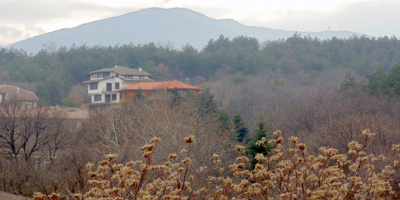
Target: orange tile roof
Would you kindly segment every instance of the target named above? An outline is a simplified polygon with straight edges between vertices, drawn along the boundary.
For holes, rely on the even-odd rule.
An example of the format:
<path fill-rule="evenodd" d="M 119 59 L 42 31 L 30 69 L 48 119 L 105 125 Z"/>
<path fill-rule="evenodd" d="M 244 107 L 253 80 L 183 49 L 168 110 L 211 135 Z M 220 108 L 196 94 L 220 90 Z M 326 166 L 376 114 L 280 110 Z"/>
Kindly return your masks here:
<path fill-rule="evenodd" d="M 201 91 L 204 89 L 197 87 L 193 86 L 189 84 L 183 83 L 179 81 L 175 80 L 171 81 L 159 82 L 139 82 L 121 89 L 117 91 L 134 90 L 140 90 L 138 89 L 145 90 L 151 90 L 170 89 L 176 89 L 174 88 L 180 89 L 197 90 Z"/>
<path fill-rule="evenodd" d="M 156 88 L 161 89 L 165 89 L 163 88 L 171 89 L 175 89 L 175 88 L 179 89 L 183 89 L 200 90 L 204 90 L 198 87 L 193 86 L 189 84 L 184 83 L 176 80 L 174 80 L 172 81 L 162 82 L 164 83 Z"/>

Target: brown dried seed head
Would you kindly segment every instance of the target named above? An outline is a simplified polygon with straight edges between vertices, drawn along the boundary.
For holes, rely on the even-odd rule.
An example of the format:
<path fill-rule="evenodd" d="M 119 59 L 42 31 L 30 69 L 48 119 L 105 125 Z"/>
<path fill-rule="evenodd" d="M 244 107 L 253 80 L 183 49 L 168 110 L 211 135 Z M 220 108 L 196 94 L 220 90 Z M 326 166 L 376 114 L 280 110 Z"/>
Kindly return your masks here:
<path fill-rule="evenodd" d="M 189 135 L 191 136 L 184 138 L 185 142 L 189 144 L 193 143 L 195 140 L 193 135 Z"/>

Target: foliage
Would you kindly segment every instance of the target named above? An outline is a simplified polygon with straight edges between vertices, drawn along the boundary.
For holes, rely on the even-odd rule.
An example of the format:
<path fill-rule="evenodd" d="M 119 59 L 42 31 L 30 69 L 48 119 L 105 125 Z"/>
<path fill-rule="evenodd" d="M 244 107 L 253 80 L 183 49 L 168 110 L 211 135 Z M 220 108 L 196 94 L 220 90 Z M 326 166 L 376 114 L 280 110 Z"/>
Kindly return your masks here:
<path fill-rule="evenodd" d="M 176 107 L 180 105 L 181 103 L 183 98 L 181 92 L 176 88 L 174 88 L 171 92 L 170 98 L 169 99 L 169 103 L 171 107 Z"/>
<path fill-rule="evenodd" d="M 333 148 L 320 147 L 318 154 L 314 155 L 307 154 L 307 145 L 298 142 L 299 138 L 289 137 L 289 143 L 285 143 L 279 130 L 274 133 L 275 139 L 270 143 L 275 148 L 270 155 L 257 154 L 256 158 L 258 162 L 254 169 L 246 168 L 250 164 L 248 159 L 244 154 L 246 150 L 244 146 L 236 146 L 236 150 L 242 155 L 237 158 L 237 162 L 231 164 L 228 168 L 218 167 L 221 162 L 220 155 L 214 154 L 210 159 L 214 160 L 214 165 L 195 169 L 191 167 L 192 160 L 191 155 L 192 149 L 191 145 L 196 139 L 192 136 L 185 138 L 188 148 L 182 155 L 170 154 L 166 162 L 157 162 L 153 155 L 161 139 L 155 137 L 147 144 L 140 148 L 143 154 L 143 160 L 137 160 L 121 164 L 116 162 L 117 154 L 106 154 L 104 160 L 100 161 L 95 170 L 95 164 L 89 163 L 85 166 L 89 169 L 89 190 L 82 194 L 69 194 L 71 193 L 44 195 L 40 193 L 35 193 L 34 200 L 57 199 L 64 195 L 68 198 L 79 199 L 97 199 L 101 198 L 114 199 L 231 199 L 353 199 L 396 199 L 399 195 L 396 191 L 397 186 L 394 185 L 395 171 L 399 164 L 399 153 L 400 145 L 393 145 L 391 157 L 365 153 L 373 134 L 367 130 L 363 131 L 364 139 L 362 143 L 355 141 L 348 143 L 349 151 L 344 154 Z M 260 139 L 259 143 L 265 145 L 266 141 Z M 217 171 L 220 175 L 211 175 Z"/>
<path fill-rule="evenodd" d="M 258 128 L 256 131 L 256 135 L 252 142 L 249 144 L 247 153 L 251 156 L 251 168 L 254 169 L 254 168 L 259 161 L 255 158 L 258 154 L 262 154 L 263 156 L 267 156 L 271 151 L 273 147 L 268 143 L 267 134 L 268 132 L 266 128 L 262 118 L 260 118 L 260 120 L 258 124 Z M 258 142 L 262 140 L 262 143 Z"/>
<path fill-rule="evenodd" d="M 209 114 L 214 115 L 218 113 L 218 110 L 217 105 L 214 99 L 214 95 L 210 93 L 209 89 L 206 89 L 205 91 L 197 95 L 191 96 L 192 99 L 193 97 L 197 105 L 198 111 L 200 114 L 200 115 L 204 116 L 209 115 Z"/>
<path fill-rule="evenodd" d="M 97 46 L 93 47 L 83 46 L 62 47 L 53 51 L 42 51 L 35 55 L 28 55 L 23 51 L 4 48 L 0 48 L 0 77 L 3 83 L 27 82 L 36 86 L 38 95 L 46 100 L 49 105 L 60 105 L 67 96 L 73 85 L 78 85 L 87 79 L 87 74 L 91 71 L 118 65 L 134 68 L 142 67 L 144 71 L 150 72 L 156 80 L 161 79 L 165 80 L 191 78 L 198 76 L 208 80 L 219 72 L 236 75 L 232 78 L 235 84 L 245 83 L 247 75 L 255 75 L 266 69 L 279 71 L 286 75 L 297 74 L 301 72 L 324 71 L 340 68 L 349 69 L 362 76 L 370 74 L 380 67 L 385 71 L 389 71 L 394 65 L 400 62 L 400 40 L 394 37 L 369 38 L 365 36 L 346 39 L 333 38 L 322 41 L 316 38 L 304 37 L 296 34 L 286 40 L 270 41 L 261 44 L 257 39 L 243 36 L 230 39 L 222 35 L 215 39 L 210 39 L 209 43 L 200 51 L 194 48 L 189 43 L 180 50 L 175 50 L 168 47 L 157 46 L 153 43 L 138 45 L 129 44 L 110 47 Z"/>
<path fill-rule="evenodd" d="M 367 86 L 371 95 L 372 93 L 373 95 L 382 93 L 392 95 L 390 94 L 400 95 L 400 64 L 396 64 L 388 73 L 386 73 L 380 68 L 372 74 L 368 76 L 367 75 L 368 81 Z"/>
<path fill-rule="evenodd" d="M 133 99 L 136 100 L 145 99 L 146 97 L 144 94 L 143 90 L 139 88 L 135 93 Z M 126 98 L 128 98 L 127 96 Z"/>
<path fill-rule="evenodd" d="M 356 88 L 358 83 L 357 83 L 355 78 L 353 74 L 350 72 L 348 72 L 345 77 L 344 81 L 342 82 L 340 86 L 340 90 L 338 91 L 343 91 L 347 89 L 351 88 L 355 89 Z"/>
<path fill-rule="evenodd" d="M 235 132 L 236 141 L 238 141 L 240 143 L 245 142 L 247 137 L 248 131 L 249 133 L 248 128 L 247 128 L 242 120 L 241 116 L 238 114 L 234 116 L 233 120 L 233 124 Z"/>

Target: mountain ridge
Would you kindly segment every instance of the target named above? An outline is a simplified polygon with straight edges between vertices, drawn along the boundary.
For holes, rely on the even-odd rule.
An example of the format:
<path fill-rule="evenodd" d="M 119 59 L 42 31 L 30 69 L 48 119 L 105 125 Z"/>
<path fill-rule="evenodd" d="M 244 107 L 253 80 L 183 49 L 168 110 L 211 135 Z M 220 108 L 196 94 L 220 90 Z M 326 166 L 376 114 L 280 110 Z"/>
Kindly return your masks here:
<path fill-rule="evenodd" d="M 205 15 L 186 8 L 172 8 L 168 9 L 158 8 L 148 8 L 141 10 L 87 23 L 71 28 L 66 28 L 47 33 L 40 35 L 14 43 L 8 46 L 17 49 L 22 49 L 29 53 L 36 53 L 45 48 L 52 46 L 56 49 L 63 46 L 69 48 L 73 45 L 78 46 L 84 45 L 91 46 L 101 45 L 102 46 L 111 46 L 128 44 L 141 45 L 151 43 L 171 44 L 175 47 L 180 48 L 188 44 L 200 50 L 206 46 L 209 40 L 223 35 L 229 38 L 241 36 L 255 37 L 261 42 L 271 40 L 284 39 L 289 37 L 296 33 L 322 39 L 327 39 L 332 37 L 345 38 L 362 34 L 348 31 L 297 32 L 274 29 L 265 27 L 247 26 L 240 23 L 232 19 L 213 19 Z"/>

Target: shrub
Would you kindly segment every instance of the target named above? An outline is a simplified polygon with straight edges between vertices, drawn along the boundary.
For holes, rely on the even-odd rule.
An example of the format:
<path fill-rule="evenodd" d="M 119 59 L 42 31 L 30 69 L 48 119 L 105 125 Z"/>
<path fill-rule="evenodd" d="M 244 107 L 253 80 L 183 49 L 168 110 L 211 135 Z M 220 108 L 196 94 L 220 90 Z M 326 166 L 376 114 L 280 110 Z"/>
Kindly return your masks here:
<path fill-rule="evenodd" d="M 271 144 L 274 148 L 270 154 L 258 154 L 254 157 L 258 162 L 253 170 L 250 167 L 250 159 L 245 156 L 246 148 L 237 144 L 236 151 L 241 155 L 227 168 L 220 166 L 221 161 L 218 155 L 213 156 L 215 166 L 191 169 L 191 143 L 195 140 L 192 136 L 185 138 L 188 148 L 181 152 L 184 156 L 173 154 L 169 155 L 169 161 L 158 164 L 153 164 L 152 155 L 155 150 L 160 139 L 152 138 L 151 143 L 140 148 L 143 153 L 143 161 L 134 161 L 124 164 L 120 164 L 115 161 L 117 155 L 113 154 L 106 155 L 104 160 L 98 163 L 97 170 L 93 170 L 95 165 L 90 163 L 86 166 L 90 171 L 88 184 L 91 189 L 84 194 L 74 194 L 73 199 L 202 199 L 206 198 L 223 199 L 375 199 L 394 199 L 399 195 L 395 190 L 394 180 L 395 170 L 399 163 L 399 153 L 400 145 L 393 145 L 391 156 L 367 154 L 367 150 L 373 135 L 369 130 L 363 131 L 364 139 L 362 143 L 353 141 L 348 144 L 349 149 L 348 153 L 340 153 L 335 148 L 320 147 L 318 155 L 309 155 L 305 144 L 299 142 L 297 137 L 290 137 L 286 143 L 279 130 L 274 133 L 275 140 L 261 140 L 257 143 L 268 148 Z M 34 200 L 45 199 L 44 195 L 36 192 Z M 55 193 L 46 198 L 53 199 L 60 198 Z"/>

